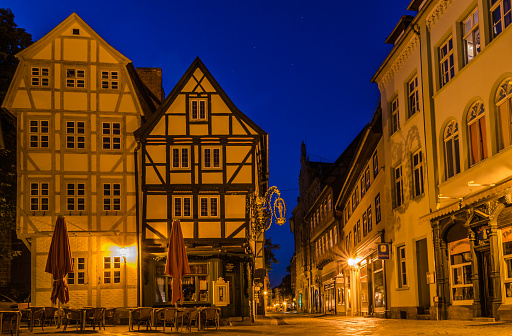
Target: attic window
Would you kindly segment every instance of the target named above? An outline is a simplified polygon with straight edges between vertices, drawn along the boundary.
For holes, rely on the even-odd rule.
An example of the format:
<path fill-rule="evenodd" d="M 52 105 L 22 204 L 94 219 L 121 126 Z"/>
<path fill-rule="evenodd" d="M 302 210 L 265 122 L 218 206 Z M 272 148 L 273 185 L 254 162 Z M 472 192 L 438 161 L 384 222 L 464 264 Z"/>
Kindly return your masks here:
<path fill-rule="evenodd" d="M 73 29 L 73 35 L 80 35 L 80 29 Z"/>

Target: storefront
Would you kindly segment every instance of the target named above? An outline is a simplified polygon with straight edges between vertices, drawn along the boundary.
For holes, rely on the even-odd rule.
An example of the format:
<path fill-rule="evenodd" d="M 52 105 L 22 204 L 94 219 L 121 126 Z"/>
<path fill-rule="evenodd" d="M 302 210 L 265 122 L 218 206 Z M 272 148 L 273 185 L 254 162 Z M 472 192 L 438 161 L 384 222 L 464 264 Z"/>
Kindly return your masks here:
<path fill-rule="evenodd" d="M 324 298 L 324 312 L 327 313 L 335 313 L 335 284 L 334 279 L 332 279 L 327 281 L 323 283 L 324 292 L 323 294 Z"/>

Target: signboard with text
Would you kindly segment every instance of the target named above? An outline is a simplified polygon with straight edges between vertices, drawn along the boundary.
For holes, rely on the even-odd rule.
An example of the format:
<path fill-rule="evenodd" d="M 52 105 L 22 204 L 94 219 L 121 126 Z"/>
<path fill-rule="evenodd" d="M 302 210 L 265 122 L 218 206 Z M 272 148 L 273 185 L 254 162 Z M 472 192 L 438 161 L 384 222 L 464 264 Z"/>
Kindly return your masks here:
<path fill-rule="evenodd" d="M 390 256 L 390 244 L 388 243 L 378 243 L 378 259 L 381 260 L 389 260 Z"/>

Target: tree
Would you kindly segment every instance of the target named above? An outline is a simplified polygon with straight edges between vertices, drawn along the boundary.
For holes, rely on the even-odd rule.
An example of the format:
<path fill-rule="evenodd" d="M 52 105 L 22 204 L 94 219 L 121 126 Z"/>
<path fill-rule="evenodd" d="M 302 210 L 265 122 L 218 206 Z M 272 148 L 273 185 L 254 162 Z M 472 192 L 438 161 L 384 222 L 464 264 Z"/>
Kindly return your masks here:
<path fill-rule="evenodd" d="M 265 259 L 265 267 L 267 270 L 271 270 L 272 263 L 277 264 L 280 262 L 277 260 L 273 250 L 280 249 L 280 245 L 278 244 L 273 244 L 271 241 L 271 237 L 269 237 L 265 239 L 264 249 Z"/>
<path fill-rule="evenodd" d="M 16 122 L 12 118 L 5 115 L 1 115 L 0 134 L 2 138 L 4 146 L 0 150 L 0 260 L 9 260 L 21 253 L 19 250 L 13 250 L 11 243 L 15 234 L 17 189 L 16 186 Z M 32 43 L 32 38 L 30 34 L 26 33 L 25 29 L 18 28 L 14 20 L 14 16 L 10 9 L 6 9 L 0 8 L 0 102 L 2 102 L 8 90 L 9 84 L 13 77 L 18 63 L 14 55 L 28 46 Z"/>

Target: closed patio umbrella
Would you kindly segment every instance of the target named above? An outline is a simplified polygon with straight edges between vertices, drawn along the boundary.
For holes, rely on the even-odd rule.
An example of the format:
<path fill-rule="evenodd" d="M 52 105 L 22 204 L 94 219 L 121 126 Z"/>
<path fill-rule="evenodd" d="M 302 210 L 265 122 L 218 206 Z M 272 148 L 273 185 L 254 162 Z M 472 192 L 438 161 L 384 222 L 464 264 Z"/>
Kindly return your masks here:
<path fill-rule="evenodd" d="M 176 303 L 180 298 L 183 303 L 183 294 L 181 281 L 184 275 L 189 274 L 190 270 L 185 248 L 184 240 L 179 220 L 174 220 L 169 237 L 169 242 L 167 259 L 165 273 L 172 276 L 172 294 L 171 303 Z"/>
<path fill-rule="evenodd" d="M 45 272 L 53 274 L 53 283 L 51 297 L 52 304 L 56 304 L 57 299 L 62 303 L 67 303 L 69 300 L 69 288 L 65 278 L 68 272 L 72 272 L 72 263 L 69 239 L 66 223 L 63 216 L 59 216 L 57 219 L 49 251 Z"/>

